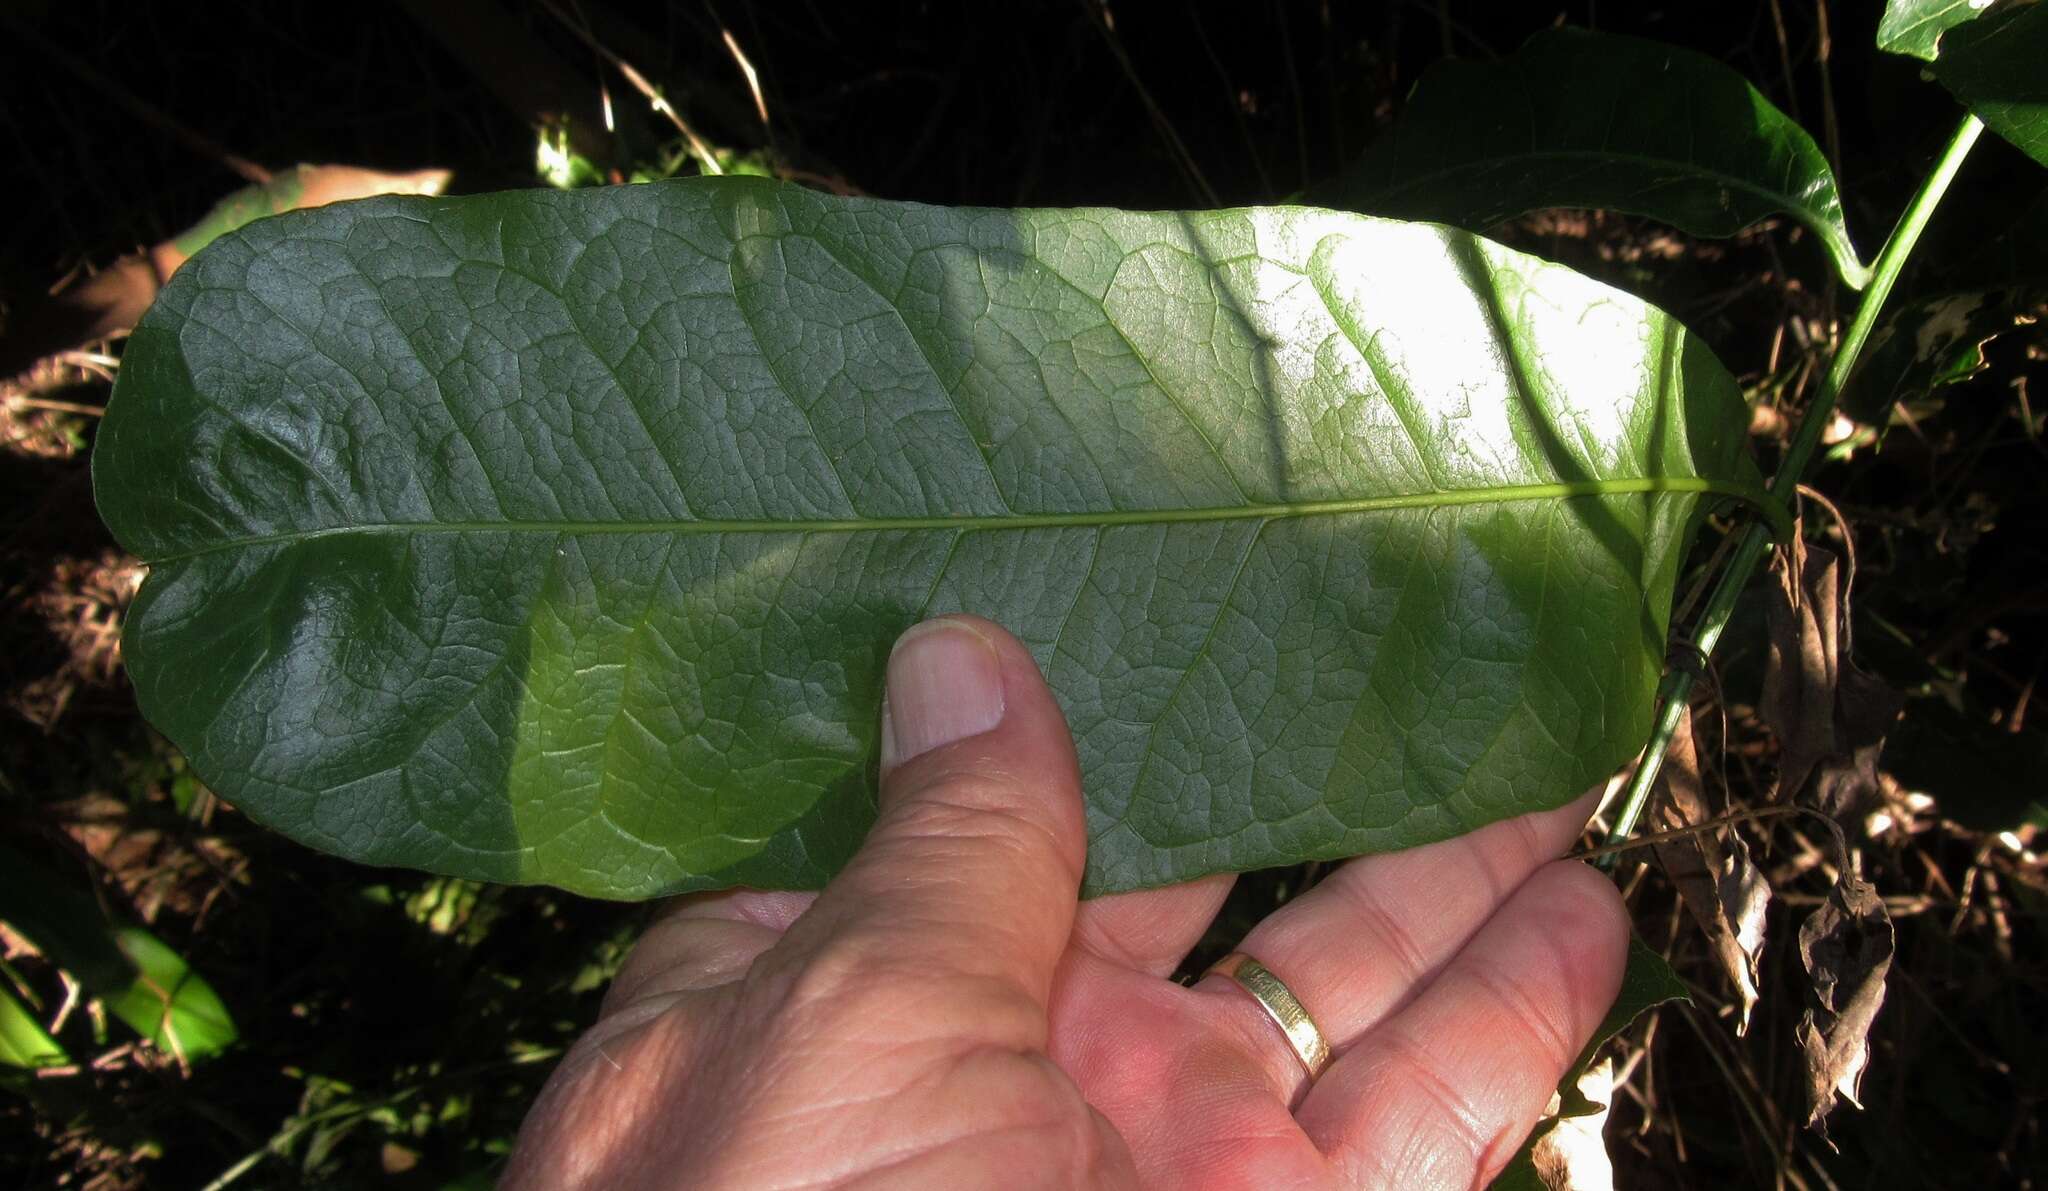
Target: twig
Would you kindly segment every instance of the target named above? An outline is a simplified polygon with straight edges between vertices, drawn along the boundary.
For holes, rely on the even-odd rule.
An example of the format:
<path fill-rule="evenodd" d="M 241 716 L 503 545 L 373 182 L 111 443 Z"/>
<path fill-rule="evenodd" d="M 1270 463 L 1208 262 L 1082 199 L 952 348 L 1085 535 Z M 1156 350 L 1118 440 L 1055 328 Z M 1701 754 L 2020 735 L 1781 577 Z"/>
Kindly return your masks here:
<path fill-rule="evenodd" d="M 1243 105 L 1233 88 L 1225 66 L 1217 54 L 1200 17 L 1199 6 L 1191 6 L 1187 11 L 1191 26 L 1223 89 L 1225 101 L 1259 178 L 1262 196 L 1269 199 L 1275 197 L 1276 193 L 1255 139 L 1244 117 Z"/>
<path fill-rule="evenodd" d="M 1208 207 L 1221 207 L 1220 200 L 1186 146 L 1136 71 L 1109 20 L 1102 0 L 1078 0 L 1139 97 L 1158 133 L 1175 157 L 1177 163 L 1196 188 Z"/>
<path fill-rule="evenodd" d="M 1824 812 L 1801 805 L 1759 808 L 1737 812 L 1685 827 L 1635 836 L 1621 841 L 1569 853 L 1567 859 L 1597 859 L 1641 847 L 1665 843 L 1700 835 L 1744 822 L 1802 814 L 1826 819 Z"/>
<path fill-rule="evenodd" d="M 1823 115 L 1823 125 L 1829 163 L 1835 171 L 1838 189 L 1840 185 L 1842 162 L 1838 119 L 1834 100 L 1830 67 L 1831 43 L 1828 9 L 1826 0 L 1816 0 L 1817 41 L 1816 58 L 1820 79 Z"/>
<path fill-rule="evenodd" d="M 17 395 L 8 395 L 5 400 L 10 407 L 77 414 L 96 417 L 103 416 L 105 411 L 102 406 Z"/>
<path fill-rule="evenodd" d="M 1276 3 L 1274 9 L 1283 59 L 1287 68 L 1295 121 L 1298 162 L 1297 189 L 1304 190 L 1310 185 L 1310 171 L 1308 141 L 1305 119 L 1305 101 L 1293 48 L 1287 13 L 1284 6 Z"/>
<path fill-rule="evenodd" d="M 1340 43 L 1333 27 L 1330 0 L 1321 0 L 1318 7 L 1324 49 L 1322 64 L 1326 94 L 1329 100 L 1329 115 L 1333 155 L 1332 160 L 1340 162 L 1347 160 L 1344 109 L 1337 83 L 1337 54 Z"/>
<path fill-rule="evenodd" d="M 1778 52 L 1787 109 L 1796 122 L 1802 119 L 1792 64 L 1787 31 L 1780 0 L 1768 0 Z"/>
<path fill-rule="evenodd" d="M 1875 262 L 1866 294 L 1830 366 L 1821 389 L 1803 417 L 1771 486 L 1781 513 L 1795 497 L 1796 484 L 1833 413 L 1836 400 L 1874 326 L 1888 296 L 1927 223 L 1985 126 L 1972 114 L 1963 119 L 1934 168 L 1924 180 Z M 1666 676 L 1652 730 L 1615 825 L 1613 836 L 1623 839 L 1635 829 L 1695 681 L 1692 668 L 1673 668 Z M 1771 529 L 1763 523 L 1752 523 L 1706 604 L 1692 639 L 1702 658 L 1711 655 L 1746 584 L 1770 545 Z"/>
<path fill-rule="evenodd" d="M 630 63 L 601 43 L 583 21 L 573 19 L 552 0 L 542 0 L 544 7 L 560 22 L 603 58 L 650 103 L 653 110 L 667 117 L 683 138 L 705 174 L 720 175 L 724 172 L 713 152 L 662 94 Z"/>
<path fill-rule="evenodd" d="M 756 69 L 742 49 L 730 30 L 721 26 L 721 34 L 724 44 L 740 68 L 755 104 L 757 114 L 764 129 L 771 125 L 768 109 Z"/>
<path fill-rule="evenodd" d="M 1699 1019 L 1699 1014 L 1681 1003 L 1678 1013 L 1699 1039 L 1702 1049 L 1719 1070 L 1727 1087 L 1731 1090 L 1752 1126 L 1768 1148 L 1775 1149 L 1776 1124 L 1778 1116 L 1774 1105 L 1752 1081 L 1740 1078 L 1734 1065 L 1718 1048 L 1716 1032 L 1707 1030 Z M 1798 1187 L 1804 1186 L 1787 1165 L 1781 1166 L 1780 1174 Z"/>
<path fill-rule="evenodd" d="M 61 1032 L 73 1011 L 81 1004 L 82 985 L 66 971 L 60 968 L 57 973 L 64 992 L 64 998 L 48 1027 L 48 1032 L 53 1036 Z"/>
<path fill-rule="evenodd" d="M 215 161 L 251 183 L 262 185 L 272 181 L 272 173 L 262 166 L 229 151 L 216 142 L 185 125 L 139 97 L 67 50 L 44 37 L 31 26 L 14 18 L 5 8 L 0 8 L 0 22 L 40 53 L 57 61 L 109 98 L 145 122 L 168 134 L 194 152 Z"/>

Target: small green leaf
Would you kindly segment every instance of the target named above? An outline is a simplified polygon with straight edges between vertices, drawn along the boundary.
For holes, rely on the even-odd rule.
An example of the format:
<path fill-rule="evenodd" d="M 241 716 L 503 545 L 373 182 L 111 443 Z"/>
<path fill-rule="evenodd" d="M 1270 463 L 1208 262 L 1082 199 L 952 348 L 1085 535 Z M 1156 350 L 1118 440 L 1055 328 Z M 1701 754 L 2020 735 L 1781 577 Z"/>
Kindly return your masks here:
<path fill-rule="evenodd" d="M 2048 4 L 2032 3 L 2011 6 L 1950 30 L 1941 38 L 1940 55 L 1931 68 L 1936 77 L 1987 125 L 2037 161 L 2048 166 Z"/>
<path fill-rule="evenodd" d="M 216 1054 L 235 1042 L 239 1034 L 226 1008 L 209 984 L 198 975 L 178 952 L 142 928 L 130 927 L 113 931 L 113 940 L 137 971 L 130 985 L 103 998 L 110 1012 L 162 1050 L 192 1062 Z"/>
<path fill-rule="evenodd" d="M 1578 275 L 1454 230 L 1294 207 L 1195 214 L 961 210 L 825 196 L 764 180 L 721 178 L 582 191 L 374 201 L 285 215 L 226 236 L 177 275 L 129 343 L 94 465 L 102 515 L 152 567 L 123 639 L 142 707 L 224 800 L 308 843 L 360 860 L 628 898 L 728 884 L 816 887 L 845 861 L 873 818 L 879 690 L 891 641 L 921 616 L 966 609 L 1009 625 L 1037 655 L 1074 729 L 1087 783 L 1092 893 L 1418 844 L 1571 798 L 1639 748 L 1661 669 L 1673 575 L 1704 500 L 1759 493 L 1733 378 L 1667 315 Z"/>
<path fill-rule="evenodd" d="M 94 899 L 24 855 L 0 845 L 0 918 L 25 935 L 48 959 L 71 974 L 117 1018 L 160 1047 L 189 1061 L 211 1056 L 235 1040 L 236 1029 L 217 995 L 177 952 L 144 929 L 110 924 Z"/>
<path fill-rule="evenodd" d="M 1912 400 L 1977 374 L 1988 366 L 1983 350 L 1992 340 L 2018 326 L 2032 305 L 2024 293 L 1998 292 L 1951 293 L 1918 300 L 1891 312 L 1873 337 L 1844 388 L 1838 404 L 1844 413 L 1857 421 L 1881 424 L 1894 403 Z"/>
<path fill-rule="evenodd" d="M 29 1069 L 67 1064 L 72 1060 L 63 1047 L 49 1034 L 33 1011 L 10 988 L 0 985 L 0 1065 Z"/>
<path fill-rule="evenodd" d="M 1990 0 L 1888 0 L 1878 28 L 1876 42 L 1880 49 L 1893 53 L 1915 57 L 1931 62 L 1937 58 L 1937 44 L 1943 33 L 1954 26 L 1974 19 L 1990 7 Z"/>
<path fill-rule="evenodd" d="M 1730 67 L 1710 57 L 1647 40 L 1575 29 L 1540 32 L 1514 53 L 1496 62 L 1442 61 L 1424 73 L 1404 113 L 1353 170 L 1319 198 L 1335 205 L 1376 214 L 1440 220 L 1480 231 L 1531 210 L 1556 207 L 1606 208 L 1646 216 L 1700 236 L 1730 236 L 1772 215 L 1788 215 L 1820 237 L 1845 282 L 1859 289 L 1870 277 L 1849 237 L 1831 167 L 1809 135 Z"/>

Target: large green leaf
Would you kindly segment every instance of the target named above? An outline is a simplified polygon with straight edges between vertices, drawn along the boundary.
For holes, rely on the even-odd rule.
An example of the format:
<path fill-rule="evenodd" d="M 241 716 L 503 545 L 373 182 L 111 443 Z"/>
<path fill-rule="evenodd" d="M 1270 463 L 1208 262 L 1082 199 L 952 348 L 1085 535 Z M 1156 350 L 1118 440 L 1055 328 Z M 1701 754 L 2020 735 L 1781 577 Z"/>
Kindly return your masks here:
<path fill-rule="evenodd" d="M 1940 41 L 1940 56 L 1929 69 L 1989 127 L 2040 163 L 2048 166 L 2048 4 L 2031 3 L 2014 5 L 1948 31 Z"/>
<path fill-rule="evenodd" d="M 760 179 L 708 179 L 591 191 L 374 201 L 282 216 L 224 237 L 178 274 L 130 341 L 94 462 L 102 515 L 151 568 L 124 640 L 141 705 L 225 798 L 305 842 L 362 860 L 630 898 L 711 885 L 817 886 L 851 853 L 872 817 L 879 687 L 892 638 L 924 615 L 961 608 L 999 619 L 1031 646 L 1068 712 L 1088 780 L 1091 892 L 1155 885 L 1203 873 L 1414 845 L 1574 796 L 1640 745 L 1662 660 L 1670 589 L 1689 521 L 1710 494 L 1756 494 L 1737 387 L 1711 354 L 1664 314 L 1583 277 L 1454 230 L 1299 208 L 1186 214 L 957 210 L 819 195 Z"/>
<path fill-rule="evenodd" d="M 1603 207 L 1653 218 L 1699 236 L 1730 236 L 1770 216 L 1784 214 L 1807 226 L 1824 244 L 1844 280 L 1859 289 L 1870 276 L 1850 240 L 1831 167 L 1811 137 L 1728 65 L 1706 56 L 1644 39 L 1565 28 L 1540 32 L 1513 54 L 1494 62 L 1443 60 L 1425 72 L 1400 119 L 1368 151 L 1356 168 L 1318 197 L 1338 206 L 1392 217 L 1433 219 L 1481 230 L 1537 208 Z"/>

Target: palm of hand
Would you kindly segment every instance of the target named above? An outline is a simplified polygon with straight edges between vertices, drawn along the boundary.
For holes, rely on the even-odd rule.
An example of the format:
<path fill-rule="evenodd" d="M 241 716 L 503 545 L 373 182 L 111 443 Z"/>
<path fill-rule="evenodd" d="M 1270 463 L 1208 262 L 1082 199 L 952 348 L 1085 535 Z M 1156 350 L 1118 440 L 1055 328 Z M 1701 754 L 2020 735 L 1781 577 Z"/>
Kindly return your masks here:
<path fill-rule="evenodd" d="M 1075 904 L 1083 839 L 1077 778 L 1065 726 L 1023 648 L 991 625 L 973 624 L 993 649 L 1007 701 L 996 728 L 898 761 L 886 776 L 884 814 L 861 853 L 823 895 L 731 892 L 687 901 L 651 929 L 614 985 L 603 1017 L 558 1070 L 528 1122 L 505 1187 L 885 1186 L 1473 1186 L 1505 1162 L 1615 994 L 1627 925 L 1614 889 L 1584 866 L 1546 862 L 1568 846 L 1589 808 L 1583 802 L 1413 851 L 1352 862 L 1257 926 L 1244 943 L 1308 1005 L 1339 1057 L 1313 1087 L 1282 1034 L 1244 990 L 1216 974 L 1186 988 L 1168 978 L 1218 909 L 1229 878 Z"/>

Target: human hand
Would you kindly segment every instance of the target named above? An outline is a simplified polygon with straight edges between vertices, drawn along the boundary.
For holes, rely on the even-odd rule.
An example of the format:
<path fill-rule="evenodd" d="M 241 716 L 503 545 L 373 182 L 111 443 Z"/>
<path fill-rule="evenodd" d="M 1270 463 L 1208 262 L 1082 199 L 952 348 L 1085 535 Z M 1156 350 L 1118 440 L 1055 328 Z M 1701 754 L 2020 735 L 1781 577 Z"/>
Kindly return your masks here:
<path fill-rule="evenodd" d="M 1252 929 L 1241 948 L 1283 979 L 1320 1025 L 1337 1058 L 1313 1084 L 1286 1038 L 1244 986 L 1215 972 L 1188 988 L 1168 978 L 1220 908 L 1229 877 L 1076 903 L 1086 841 L 1077 765 L 1065 722 L 1026 649 L 989 621 L 947 616 L 906 632 L 888 664 L 880 818 L 857 855 L 821 895 L 735 891 L 686 899 L 651 928 L 615 981 L 600 1019 L 557 1069 L 526 1121 L 504 1188 L 780 1187 L 784 1185 L 1422 1187 L 1481 1185 L 1511 1156 L 1618 990 L 1627 922 L 1614 887 L 1583 864 L 1557 861 L 1591 810 L 1587 800 L 1423 848 L 1351 861 Z"/>

